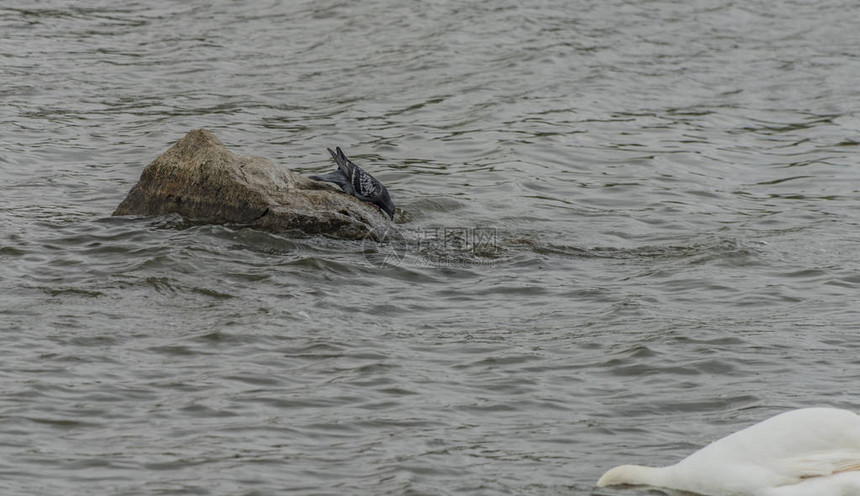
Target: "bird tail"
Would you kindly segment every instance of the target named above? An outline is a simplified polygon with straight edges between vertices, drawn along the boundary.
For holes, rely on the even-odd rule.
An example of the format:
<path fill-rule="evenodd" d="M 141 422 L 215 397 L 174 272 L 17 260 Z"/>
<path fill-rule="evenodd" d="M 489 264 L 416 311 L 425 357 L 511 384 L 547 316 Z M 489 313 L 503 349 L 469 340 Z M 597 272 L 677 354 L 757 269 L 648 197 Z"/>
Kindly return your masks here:
<path fill-rule="evenodd" d="M 336 152 L 328 148 L 327 149 L 331 155 L 334 159 L 339 168 L 345 175 L 350 176 L 350 169 L 351 163 L 342 150 L 338 147 L 336 147 Z"/>

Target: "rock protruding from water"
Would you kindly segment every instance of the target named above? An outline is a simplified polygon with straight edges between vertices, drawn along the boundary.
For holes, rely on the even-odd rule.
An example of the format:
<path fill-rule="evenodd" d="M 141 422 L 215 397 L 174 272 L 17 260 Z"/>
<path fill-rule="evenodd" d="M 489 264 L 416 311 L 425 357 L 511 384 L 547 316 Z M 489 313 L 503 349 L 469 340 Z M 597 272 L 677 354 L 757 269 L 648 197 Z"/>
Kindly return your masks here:
<path fill-rule="evenodd" d="M 385 232 L 390 226 L 386 217 L 375 208 L 330 186 L 276 167 L 263 157 L 242 157 L 231 152 L 209 131 L 198 129 L 190 132 L 145 168 L 139 180 L 112 215 L 157 215 L 176 213 L 194 222 L 236 224 L 277 232 L 297 230 L 309 234 L 320 234 L 338 238 L 359 239 Z"/>

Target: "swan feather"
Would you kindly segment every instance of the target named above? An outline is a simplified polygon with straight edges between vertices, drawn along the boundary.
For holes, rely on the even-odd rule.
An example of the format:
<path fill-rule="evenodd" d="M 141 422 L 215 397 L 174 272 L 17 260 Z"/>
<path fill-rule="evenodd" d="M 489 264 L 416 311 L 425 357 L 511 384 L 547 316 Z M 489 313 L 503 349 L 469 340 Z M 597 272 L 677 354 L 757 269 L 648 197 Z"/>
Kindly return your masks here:
<path fill-rule="evenodd" d="M 645 485 L 691 492 L 708 496 L 857 496 L 860 492 L 860 417 L 850 411 L 831 408 L 806 408 L 786 412 L 717 440 L 673 465 L 665 467 L 622 466 L 614 468 L 604 474 L 596 484 L 600 487 L 619 484 Z"/>

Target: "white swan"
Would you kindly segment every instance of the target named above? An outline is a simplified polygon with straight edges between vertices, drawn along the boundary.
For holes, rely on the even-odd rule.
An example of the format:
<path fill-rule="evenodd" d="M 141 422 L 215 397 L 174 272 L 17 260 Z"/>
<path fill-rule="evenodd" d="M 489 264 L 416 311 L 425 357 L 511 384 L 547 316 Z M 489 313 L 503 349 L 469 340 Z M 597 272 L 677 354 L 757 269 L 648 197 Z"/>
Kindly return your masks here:
<path fill-rule="evenodd" d="M 651 486 L 690 492 L 708 496 L 860 496 L 860 417 L 853 412 L 831 408 L 807 408 L 786 412 L 744 429 L 712 443 L 673 465 L 665 467 L 651 467 L 624 465 L 610 469 L 597 482 L 598 487 L 626 484 Z"/>

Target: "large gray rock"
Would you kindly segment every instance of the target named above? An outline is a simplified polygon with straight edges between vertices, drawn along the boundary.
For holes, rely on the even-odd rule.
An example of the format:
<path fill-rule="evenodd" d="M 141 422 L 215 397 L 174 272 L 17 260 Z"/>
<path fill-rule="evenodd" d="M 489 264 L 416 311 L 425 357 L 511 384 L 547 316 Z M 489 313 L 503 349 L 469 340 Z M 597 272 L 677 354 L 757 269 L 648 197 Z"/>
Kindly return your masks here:
<path fill-rule="evenodd" d="M 274 166 L 267 159 L 260 157 L 242 157 L 231 152 L 209 131 L 200 129 L 191 131 L 144 169 L 139 181 L 115 210 L 113 215 L 160 215 L 174 212 L 194 222 L 240 224 L 275 232 L 296 230 L 311 234 L 321 234 L 337 238 L 360 239 L 369 236 L 375 238 L 390 227 L 388 219 L 377 209 L 325 183 L 318 182 Z"/>

